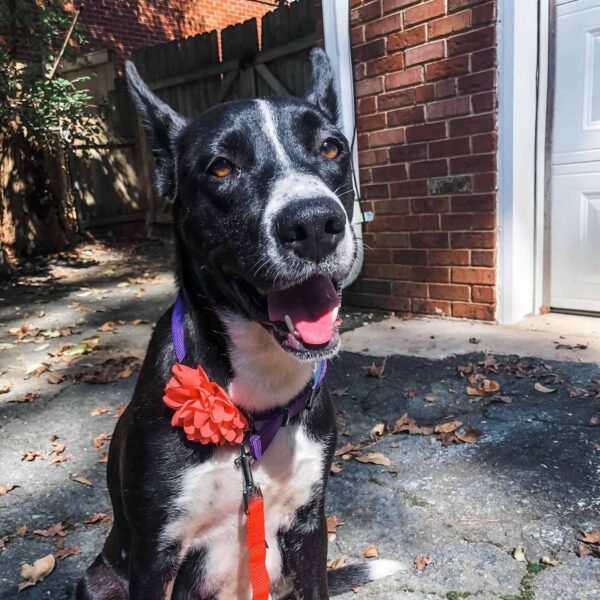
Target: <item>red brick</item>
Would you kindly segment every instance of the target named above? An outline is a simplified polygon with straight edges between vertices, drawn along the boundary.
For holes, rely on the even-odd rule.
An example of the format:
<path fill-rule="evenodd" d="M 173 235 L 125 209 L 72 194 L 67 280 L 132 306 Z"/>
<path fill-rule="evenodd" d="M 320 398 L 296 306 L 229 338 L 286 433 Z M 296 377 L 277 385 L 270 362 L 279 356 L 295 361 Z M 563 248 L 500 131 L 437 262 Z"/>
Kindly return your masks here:
<path fill-rule="evenodd" d="M 387 48 L 389 52 L 400 50 L 421 44 L 426 41 L 426 29 L 424 25 L 390 35 L 387 41 Z"/>
<path fill-rule="evenodd" d="M 380 57 L 385 55 L 385 39 L 378 39 L 368 43 L 360 45 L 353 45 L 352 49 L 353 59 L 356 62 L 363 62 L 371 59 Z"/>
<path fill-rule="evenodd" d="M 471 268 L 456 267 L 452 269 L 452 283 L 475 284 L 494 285 L 496 280 L 496 274 L 495 269 Z"/>
<path fill-rule="evenodd" d="M 494 287 L 482 286 L 473 286 L 473 302 L 493 304 L 496 302 L 496 296 Z"/>
<path fill-rule="evenodd" d="M 384 248 L 405 248 L 409 247 L 410 243 L 410 238 L 408 233 L 391 233 L 385 232 L 383 233 L 377 233 L 375 237 L 377 245 Z"/>
<path fill-rule="evenodd" d="M 450 279 L 450 269 L 442 267 L 412 266 L 412 280 L 419 282 L 428 282 L 449 283 Z"/>
<path fill-rule="evenodd" d="M 405 298 L 391 297 L 363 294 L 350 291 L 345 294 L 345 298 L 353 305 L 358 306 L 399 311 L 406 312 L 410 310 L 410 300 Z"/>
<path fill-rule="evenodd" d="M 465 74 L 469 72 L 469 60 L 468 56 L 460 56 L 432 63 L 426 65 L 426 79 L 430 81 Z"/>
<path fill-rule="evenodd" d="M 496 161 L 495 154 L 480 154 L 478 155 L 469 155 L 452 158 L 450 160 L 450 171 L 452 174 L 471 173 L 490 171 L 495 170 Z"/>
<path fill-rule="evenodd" d="M 399 70 L 404 67 L 404 57 L 402 53 L 398 53 L 391 56 L 375 60 L 367 63 L 367 76 L 370 77 L 385 74 Z"/>
<path fill-rule="evenodd" d="M 451 316 L 451 303 L 446 301 L 422 299 L 412 299 L 411 312 L 419 314 L 427 314 L 436 315 Z"/>
<path fill-rule="evenodd" d="M 424 196 L 428 194 L 428 189 L 427 180 L 413 180 L 392 184 L 390 187 L 390 192 L 393 197 L 401 197 Z"/>
<path fill-rule="evenodd" d="M 427 158 L 427 143 L 419 143 L 417 144 L 413 144 L 398 146 L 396 146 L 390 149 L 390 162 L 400 162 L 408 160 L 415 160 Z"/>
<path fill-rule="evenodd" d="M 413 142 L 433 140 L 446 137 L 446 124 L 444 122 L 430 124 L 418 125 L 406 128 L 406 138 L 409 143 Z"/>
<path fill-rule="evenodd" d="M 409 8 L 404 11 L 404 26 L 407 27 L 432 19 L 445 13 L 445 0 L 432 0 L 411 8 Z"/>
<path fill-rule="evenodd" d="M 423 106 L 416 106 L 408 108 L 393 111 L 388 113 L 388 123 L 391 127 L 403 125 L 407 125 L 424 122 L 424 111 Z"/>
<path fill-rule="evenodd" d="M 367 96 L 379 93 L 383 91 L 383 77 L 373 78 L 355 82 L 355 93 L 357 97 Z"/>
<path fill-rule="evenodd" d="M 365 184 L 370 182 L 371 180 L 371 170 L 367 168 L 364 168 L 359 170 L 359 181 L 361 184 Z"/>
<path fill-rule="evenodd" d="M 429 157 L 432 158 L 457 156 L 470 153 L 470 137 L 464 137 L 462 138 L 457 138 L 433 142 L 429 143 Z"/>
<path fill-rule="evenodd" d="M 428 84 L 426 85 L 422 85 L 415 88 L 415 99 L 416 103 L 425 103 L 430 101 L 435 98 L 435 86 L 432 84 Z"/>
<path fill-rule="evenodd" d="M 372 147 L 387 146 L 395 144 L 402 144 L 406 141 L 405 130 L 404 128 L 397 128 L 395 129 L 388 129 L 370 134 L 370 143 Z"/>
<path fill-rule="evenodd" d="M 429 39 L 434 39 L 437 37 L 445 36 L 449 34 L 469 28 L 471 25 L 471 11 L 467 10 L 462 12 L 447 16 L 432 22 L 428 24 L 428 33 Z"/>
<path fill-rule="evenodd" d="M 392 284 L 392 293 L 394 296 L 413 297 L 417 297 L 426 298 L 428 294 L 428 285 L 425 283 L 419 283 L 398 281 Z"/>
<path fill-rule="evenodd" d="M 473 152 L 479 153 L 486 152 L 495 152 L 497 148 L 497 138 L 496 133 L 488 133 L 486 134 L 482 134 L 476 135 L 472 137 Z"/>
<path fill-rule="evenodd" d="M 471 264 L 474 266 L 480 266 L 491 267 L 495 266 L 495 251 L 473 250 L 471 254 Z"/>
<path fill-rule="evenodd" d="M 391 251 L 387 249 L 371 249 L 365 248 L 364 260 L 368 264 L 378 263 L 379 264 L 391 264 Z"/>
<path fill-rule="evenodd" d="M 469 265 L 469 250 L 429 250 L 429 265 L 436 266 L 442 266 Z"/>
<path fill-rule="evenodd" d="M 381 165 L 387 163 L 389 158 L 388 150 L 384 149 L 378 149 L 376 150 L 371 150 L 363 151 L 359 153 L 359 162 L 361 166 Z"/>
<path fill-rule="evenodd" d="M 495 195 L 491 194 L 477 195 L 470 194 L 463 196 L 454 196 L 451 200 L 451 206 L 452 212 L 462 213 L 465 212 L 491 212 L 495 210 L 496 204 L 496 200 Z"/>
<path fill-rule="evenodd" d="M 378 216 L 369 224 L 369 231 L 373 232 L 384 231 L 395 231 L 399 232 L 412 231 L 420 231 L 430 229 L 439 229 L 439 221 L 437 215 L 394 215 L 392 216 Z"/>
<path fill-rule="evenodd" d="M 414 85 L 423 81 L 423 72 L 422 67 L 411 67 L 399 72 L 385 75 L 385 84 L 386 90 L 394 89 Z"/>
<path fill-rule="evenodd" d="M 404 52 L 407 66 L 423 63 L 438 59 L 444 57 L 445 54 L 444 41 L 437 41 L 412 48 L 406 49 Z"/>
<path fill-rule="evenodd" d="M 377 101 L 375 97 L 368 97 L 360 100 L 358 103 L 357 111 L 358 115 L 362 116 L 376 112 L 377 106 Z"/>
<path fill-rule="evenodd" d="M 361 194 L 364 199 L 375 199 L 373 198 L 382 199 L 389 198 L 389 186 L 386 184 L 375 184 L 373 185 L 365 185 L 361 186 Z"/>
<path fill-rule="evenodd" d="M 459 303 L 452 303 L 452 316 L 459 318 L 475 319 L 478 320 L 493 321 L 495 317 L 495 312 L 494 307 L 490 305 Z"/>
<path fill-rule="evenodd" d="M 412 105 L 415 103 L 415 92 L 413 88 L 392 92 L 378 96 L 377 101 L 379 110 L 385 111 L 394 108 Z"/>
<path fill-rule="evenodd" d="M 351 32 L 351 42 L 353 47 L 357 45 L 361 44 L 365 42 L 364 29 L 364 25 L 359 27 L 352 27 Z"/>
<path fill-rule="evenodd" d="M 470 101 L 468 97 L 462 97 L 458 98 L 453 98 L 428 104 L 427 109 L 427 114 L 428 120 L 433 120 L 458 116 L 469 114 L 471 110 Z"/>
<path fill-rule="evenodd" d="M 411 162 L 409 167 L 410 179 L 418 179 L 426 177 L 434 177 L 447 175 L 448 170 L 447 161 L 444 159 L 438 159 L 438 160 L 415 162 Z"/>
<path fill-rule="evenodd" d="M 448 0 L 448 8 L 449 12 L 453 12 L 462 9 L 476 5 L 481 4 L 487 0 Z"/>
<path fill-rule="evenodd" d="M 477 213 L 469 214 L 454 213 L 442 216 L 442 229 L 447 231 L 454 230 L 485 230 L 494 229 L 495 225 L 495 213 Z"/>
<path fill-rule="evenodd" d="M 380 0 L 374 0 L 374 1 L 367 3 L 356 9 L 351 9 L 351 23 L 364 23 L 374 19 L 380 17 L 382 13 Z"/>
<path fill-rule="evenodd" d="M 393 262 L 398 264 L 415 265 L 427 265 L 427 250 L 397 250 L 393 252 Z"/>
<path fill-rule="evenodd" d="M 365 30 L 365 36 L 367 40 L 380 37 L 392 32 L 402 29 L 401 14 L 399 13 L 395 13 L 366 25 Z"/>
<path fill-rule="evenodd" d="M 491 249 L 495 248 L 496 242 L 496 235 L 492 232 L 457 232 L 451 234 L 451 248 Z"/>
<path fill-rule="evenodd" d="M 410 212 L 408 199 L 404 198 L 399 199 L 395 199 L 377 200 L 372 203 L 374 212 L 376 216 L 394 214 L 407 214 Z"/>
<path fill-rule="evenodd" d="M 384 166 L 372 168 L 373 183 L 392 182 L 407 180 L 406 166 L 402 164 L 400 165 Z"/>
<path fill-rule="evenodd" d="M 371 265 L 365 265 L 361 273 L 365 277 L 373 278 L 396 279 L 403 279 L 410 278 L 411 274 L 410 266 L 402 265 L 373 264 Z M 393 284 L 391 292 L 393 293 Z"/>
<path fill-rule="evenodd" d="M 472 12 L 472 18 L 473 26 L 477 26 L 486 24 L 490 23 L 494 23 L 496 15 L 495 5 L 494 1 L 488 3 L 481 6 L 473 7 Z"/>
<path fill-rule="evenodd" d="M 459 94 L 471 94 L 480 92 L 493 90 L 495 83 L 495 71 L 490 70 L 459 78 L 458 81 L 458 88 Z"/>
<path fill-rule="evenodd" d="M 491 192 L 496 190 L 496 175 L 495 171 L 490 173 L 480 173 L 474 174 L 473 179 L 473 192 Z"/>
<path fill-rule="evenodd" d="M 450 137 L 469 135 L 494 131 L 495 125 L 495 114 L 485 114 L 472 117 L 467 117 L 459 119 L 455 119 L 450 122 Z"/>
<path fill-rule="evenodd" d="M 495 92 L 491 91 L 472 96 L 473 111 L 477 113 L 490 111 L 496 108 L 496 96 Z"/>
<path fill-rule="evenodd" d="M 368 279 L 364 278 L 359 279 L 356 285 L 359 291 L 363 293 L 367 293 L 387 295 L 391 295 L 391 282 L 387 281 L 380 280 L 374 279 Z"/>
<path fill-rule="evenodd" d="M 446 80 L 443 80 L 435 84 L 435 98 L 439 99 L 451 97 L 456 95 L 456 80 L 451 78 Z"/>
<path fill-rule="evenodd" d="M 385 114 L 379 113 L 377 114 L 364 116 L 357 119 L 357 123 L 359 131 L 370 131 L 385 128 L 386 124 L 386 118 Z"/>
<path fill-rule="evenodd" d="M 471 56 L 471 70 L 474 74 L 479 71 L 494 68 L 496 65 L 496 49 L 494 47 L 473 53 Z"/>
<path fill-rule="evenodd" d="M 414 248 L 448 248 L 448 233 L 444 232 L 420 232 L 418 233 L 411 233 L 411 246 Z"/>
<path fill-rule="evenodd" d="M 493 46 L 495 43 L 495 27 L 491 26 L 486 28 L 473 31 L 460 35 L 452 37 L 447 40 L 447 48 L 448 56 L 453 56 L 476 51 Z"/>
<path fill-rule="evenodd" d="M 422 213 L 436 213 L 436 214 L 448 212 L 449 208 L 449 199 L 446 197 L 439 196 L 437 197 L 414 198 L 410 200 L 410 206 L 411 212 L 415 214 Z"/>
<path fill-rule="evenodd" d="M 383 0 L 383 8 L 385 13 L 389 12 L 393 10 L 397 10 L 408 6 L 412 4 L 416 4 L 422 0 Z"/>
<path fill-rule="evenodd" d="M 470 301 L 470 287 L 465 285 L 429 284 L 429 294 L 431 298 L 435 299 L 461 301 Z"/>

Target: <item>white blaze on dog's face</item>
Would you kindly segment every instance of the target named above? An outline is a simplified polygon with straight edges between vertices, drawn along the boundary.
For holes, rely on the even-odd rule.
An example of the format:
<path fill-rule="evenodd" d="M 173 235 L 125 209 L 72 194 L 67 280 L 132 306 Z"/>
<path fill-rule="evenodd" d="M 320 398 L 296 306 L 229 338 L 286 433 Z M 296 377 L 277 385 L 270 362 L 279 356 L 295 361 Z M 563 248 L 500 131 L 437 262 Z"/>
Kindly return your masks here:
<path fill-rule="evenodd" d="M 218 307 L 261 324 L 282 348 L 304 362 L 332 355 L 337 349 L 341 282 L 350 271 L 355 257 L 355 242 L 351 225 L 353 199 L 350 146 L 336 124 L 337 105 L 330 68 L 323 50 L 311 52 L 312 77 L 305 99 L 277 98 L 232 102 L 210 109 L 194 122 L 187 122 L 150 93 L 130 64 L 127 69 L 130 88 L 146 127 L 157 162 L 156 179 L 160 193 L 172 198 L 179 248 L 188 273 L 193 273 L 201 289 L 211 289 L 210 297 L 218 297 Z"/>

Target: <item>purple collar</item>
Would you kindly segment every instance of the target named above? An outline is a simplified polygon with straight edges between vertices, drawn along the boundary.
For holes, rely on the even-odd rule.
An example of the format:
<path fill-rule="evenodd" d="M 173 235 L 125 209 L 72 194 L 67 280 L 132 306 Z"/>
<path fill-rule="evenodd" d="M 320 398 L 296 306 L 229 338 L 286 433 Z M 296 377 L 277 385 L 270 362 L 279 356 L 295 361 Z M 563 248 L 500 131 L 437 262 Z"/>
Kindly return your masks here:
<path fill-rule="evenodd" d="M 315 364 L 313 379 L 286 406 L 277 408 L 261 413 L 253 415 L 246 415 L 251 425 L 251 432 L 248 438 L 248 443 L 250 451 L 254 460 L 259 461 L 266 451 L 280 428 L 286 426 L 290 420 L 298 415 L 304 410 L 311 407 L 313 401 L 320 391 L 327 369 L 327 361 L 323 359 Z M 185 303 L 181 292 L 177 298 L 172 310 L 171 325 L 172 342 L 174 347 L 178 362 L 182 363 L 186 356 L 184 323 Z"/>

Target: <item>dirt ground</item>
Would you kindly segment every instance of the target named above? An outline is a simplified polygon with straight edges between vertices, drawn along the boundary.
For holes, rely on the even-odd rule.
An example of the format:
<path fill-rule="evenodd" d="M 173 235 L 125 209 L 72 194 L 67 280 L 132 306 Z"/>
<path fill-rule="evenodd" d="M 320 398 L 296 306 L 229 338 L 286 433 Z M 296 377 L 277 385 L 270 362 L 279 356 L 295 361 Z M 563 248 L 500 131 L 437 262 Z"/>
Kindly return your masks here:
<path fill-rule="evenodd" d="M 327 511 L 330 518 L 330 560 L 335 564 L 365 561 L 365 553 L 400 561 L 405 568 L 395 576 L 360 588 L 342 598 L 370 599 L 587 600 L 600 597 L 600 373 L 597 363 L 552 361 L 531 356 L 503 356 L 481 353 L 474 342 L 469 353 L 436 360 L 411 356 L 410 348 L 392 349 L 387 358 L 370 356 L 368 348 L 344 353 L 331 362 L 328 383 L 337 406 L 340 450 L 328 490 Z M 19 598 L 72 599 L 75 582 L 100 549 L 110 525 L 111 511 L 104 479 L 106 450 L 118 415 L 129 399 L 154 321 L 174 300 L 169 241 L 137 240 L 126 245 L 94 243 L 73 252 L 31 263 L 0 289 L 0 600 L 16 598 L 22 565 L 52 554 L 57 557 L 53 571 L 44 580 L 21 591 Z M 346 331 L 380 320 L 379 335 L 385 336 L 389 316 L 346 309 L 343 313 Z M 402 327 L 402 320 L 389 320 L 389 328 Z"/>

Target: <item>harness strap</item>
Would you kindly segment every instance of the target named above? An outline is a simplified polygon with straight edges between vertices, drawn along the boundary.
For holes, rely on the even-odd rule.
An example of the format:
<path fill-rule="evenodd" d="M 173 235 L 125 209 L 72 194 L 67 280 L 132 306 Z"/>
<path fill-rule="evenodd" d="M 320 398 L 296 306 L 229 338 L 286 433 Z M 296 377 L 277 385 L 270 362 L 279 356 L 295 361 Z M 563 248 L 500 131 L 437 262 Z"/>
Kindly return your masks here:
<path fill-rule="evenodd" d="M 253 592 L 252 596 L 252 600 L 268 600 L 270 592 L 270 582 L 268 572 L 266 566 L 266 540 L 264 514 L 264 502 L 261 495 L 255 495 L 249 500 L 247 512 L 247 546 L 249 557 L 249 577 Z"/>

